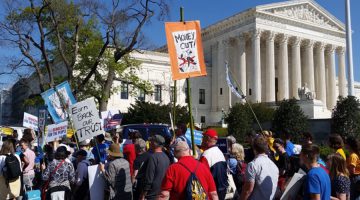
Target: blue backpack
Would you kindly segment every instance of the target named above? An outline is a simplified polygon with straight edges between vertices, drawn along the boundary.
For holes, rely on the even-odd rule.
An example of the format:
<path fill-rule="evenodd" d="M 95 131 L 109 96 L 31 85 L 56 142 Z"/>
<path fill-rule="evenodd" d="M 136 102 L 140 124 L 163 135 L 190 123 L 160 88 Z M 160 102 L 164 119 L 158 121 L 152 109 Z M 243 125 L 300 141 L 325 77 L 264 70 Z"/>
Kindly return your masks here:
<path fill-rule="evenodd" d="M 193 172 L 183 164 L 179 162 L 179 164 L 183 166 L 184 168 L 190 172 L 190 175 L 187 181 L 185 191 L 185 200 L 208 200 L 208 196 L 202 185 L 196 175 L 196 171 L 200 163 L 198 160 L 197 163 L 195 170 Z"/>

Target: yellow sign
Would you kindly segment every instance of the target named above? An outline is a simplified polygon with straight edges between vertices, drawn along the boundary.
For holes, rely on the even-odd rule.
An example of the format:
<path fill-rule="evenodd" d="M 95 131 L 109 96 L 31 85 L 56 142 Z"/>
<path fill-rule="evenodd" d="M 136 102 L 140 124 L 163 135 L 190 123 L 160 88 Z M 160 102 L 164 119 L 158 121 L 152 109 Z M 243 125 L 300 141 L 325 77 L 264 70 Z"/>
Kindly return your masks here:
<path fill-rule="evenodd" d="M 14 130 L 11 128 L 5 127 L 1 127 L 1 132 L 6 135 L 12 135 L 12 134 Z"/>

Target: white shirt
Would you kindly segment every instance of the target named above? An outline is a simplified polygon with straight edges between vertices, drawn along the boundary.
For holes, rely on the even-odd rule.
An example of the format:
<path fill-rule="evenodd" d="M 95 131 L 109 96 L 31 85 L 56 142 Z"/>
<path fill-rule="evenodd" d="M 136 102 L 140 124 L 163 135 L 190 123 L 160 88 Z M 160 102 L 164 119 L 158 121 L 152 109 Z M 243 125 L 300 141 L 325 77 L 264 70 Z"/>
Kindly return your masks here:
<path fill-rule="evenodd" d="M 260 154 L 252 161 L 247 165 L 246 176 L 246 180 L 250 182 L 255 182 L 254 188 L 252 193 L 249 199 L 256 200 L 260 199 L 265 200 L 267 199 L 272 200 L 275 194 L 277 187 L 279 171 L 276 165 L 270 160 L 266 154 Z"/>

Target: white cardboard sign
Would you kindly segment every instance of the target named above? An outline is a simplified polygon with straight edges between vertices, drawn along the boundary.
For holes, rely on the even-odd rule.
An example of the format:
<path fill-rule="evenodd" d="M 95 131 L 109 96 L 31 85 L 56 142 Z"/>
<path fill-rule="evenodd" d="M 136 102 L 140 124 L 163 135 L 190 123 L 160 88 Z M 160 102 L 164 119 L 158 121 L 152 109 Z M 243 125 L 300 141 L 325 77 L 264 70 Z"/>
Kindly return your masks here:
<path fill-rule="evenodd" d="M 50 125 L 47 126 L 47 133 L 46 142 L 51 142 L 58 138 L 61 138 L 67 134 L 67 131 L 68 123 L 69 122 L 65 121 L 58 124 L 54 124 Z"/>
<path fill-rule="evenodd" d="M 104 177 L 101 177 L 100 171 L 98 165 L 88 166 L 89 187 L 90 193 L 90 198 L 91 200 L 95 200 L 104 199 L 104 194 L 105 182 L 103 178 Z"/>
<path fill-rule="evenodd" d="M 77 137 L 79 142 L 84 141 L 84 140 L 93 138 L 93 137 L 98 135 L 103 134 L 103 130 L 100 119 L 98 111 L 96 107 L 94 99 L 90 98 L 89 98 L 85 100 L 77 103 L 70 106 L 70 114 L 73 121 L 74 127 L 75 128 Z"/>
<path fill-rule="evenodd" d="M 23 125 L 23 127 L 30 128 L 36 131 L 38 130 L 38 117 L 35 116 L 28 113 L 24 112 Z"/>

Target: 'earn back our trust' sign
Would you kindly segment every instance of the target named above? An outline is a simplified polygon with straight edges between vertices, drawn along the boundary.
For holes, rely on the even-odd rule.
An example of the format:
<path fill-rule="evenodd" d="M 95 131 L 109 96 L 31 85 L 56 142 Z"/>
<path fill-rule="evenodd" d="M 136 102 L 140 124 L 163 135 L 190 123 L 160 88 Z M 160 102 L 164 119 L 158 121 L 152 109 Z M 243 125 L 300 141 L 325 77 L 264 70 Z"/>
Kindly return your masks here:
<path fill-rule="evenodd" d="M 95 104 L 94 99 L 90 98 L 83 101 L 77 103 L 70 106 L 70 110 L 71 118 L 72 118 L 78 139 L 79 142 L 86 140 L 98 135 L 103 134 L 103 130 L 101 124 L 100 118 Z"/>

